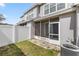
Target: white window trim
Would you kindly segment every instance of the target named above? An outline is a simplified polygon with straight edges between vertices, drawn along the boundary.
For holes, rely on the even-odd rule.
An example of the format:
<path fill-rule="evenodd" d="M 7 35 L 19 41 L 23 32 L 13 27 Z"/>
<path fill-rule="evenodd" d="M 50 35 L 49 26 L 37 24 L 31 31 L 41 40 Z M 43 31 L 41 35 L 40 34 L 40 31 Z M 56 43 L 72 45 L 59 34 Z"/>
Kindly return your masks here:
<path fill-rule="evenodd" d="M 56 11 L 50 13 L 50 2 L 49 5 L 49 13 L 47 14 L 44 13 L 45 11 L 44 7 L 46 7 L 44 6 L 48 4 L 45 4 L 43 7 L 43 16 L 48 16 L 46 15 L 52 14 L 58 12 L 59 12 L 66 9 L 67 7 L 67 3 L 65 3 L 65 8 L 61 9 L 62 10 L 57 10 L 57 2 L 56 5 Z"/>
<path fill-rule="evenodd" d="M 48 23 L 48 27 L 49 25 L 48 30 L 49 35 L 48 39 L 55 41 L 61 42 L 60 41 L 60 22 L 50 22 L 50 17 L 48 22 L 45 23 Z M 50 24 L 56 24 L 54 23 L 58 23 L 58 28 L 59 26 L 58 31 L 59 29 L 58 34 L 54 34 L 50 33 Z M 51 39 L 50 36 L 51 35 L 58 35 L 58 40 Z M 41 20 L 40 23 L 40 37 L 42 37 L 41 34 Z M 46 36 L 45 38 L 47 38 Z M 45 33 L 44 32 L 44 34 L 45 34 Z"/>
<path fill-rule="evenodd" d="M 48 3 L 44 5 L 43 8 L 43 15 L 48 15 L 50 12 L 50 3 Z M 49 13 L 47 14 L 45 14 L 45 6 L 48 5 L 49 5 Z"/>
<path fill-rule="evenodd" d="M 49 4 L 49 15 L 50 13 L 53 13 L 53 12 L 50 12 L 50 4 Z M 57 3 L 53 7 L 56 7 L 56 11 L 57 11 Z M 55 12 L 55 11 L 54 12 Z"/>
<path fill-rule="evenodd" d="M 50 33 L 50 31 L 49 32 L 49 38 L 52 40 L 50 37 L 50 35 L 58 35 L 58 40 L 54 40 L 56 41 L 60 41 L 60 22 L 50 22 L 49 26 L 50 24 L 54 24 L 58 23 L 58 28 L 59 26 L 58 31 L 59 29 L 58 34 L 54 34 Z M 50 30 L 50 26 L 49 29 Z"/>

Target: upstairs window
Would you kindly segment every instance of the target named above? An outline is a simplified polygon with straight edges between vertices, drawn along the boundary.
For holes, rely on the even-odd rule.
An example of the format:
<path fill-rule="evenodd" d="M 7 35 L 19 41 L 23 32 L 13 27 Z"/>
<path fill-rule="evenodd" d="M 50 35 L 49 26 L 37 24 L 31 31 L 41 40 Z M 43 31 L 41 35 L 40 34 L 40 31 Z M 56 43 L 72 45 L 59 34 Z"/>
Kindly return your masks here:
<path fill-rule="evenodd" d="M 61 10 L 61 9 L 65 8 L 65 3 L 58 3 L 57 6 L 57 10 Z"/>
<path fill-rule="evenodd" d="M 51 4 L 46 4 L 44 7 L 44 15 L 57 11 L 58 11 L 65 8 L 65 3 L 49 3 Z"/>
<path fill-rule="evenodd" d="M 33 18 L 33 14 L 31 14 L 27 16 L 27 19 L 30 20 Z"/>
<path fill-rule="evenodd" d="M 50 13 L 56 11 L 56 3 L 50 3 Z"/>
<path fill-rule="evenodd" d="M 49 12 L 49 4 L 47 4 L 46 6 L 45 4 L 44 10 L 44 14 L 48 14 Z"/>

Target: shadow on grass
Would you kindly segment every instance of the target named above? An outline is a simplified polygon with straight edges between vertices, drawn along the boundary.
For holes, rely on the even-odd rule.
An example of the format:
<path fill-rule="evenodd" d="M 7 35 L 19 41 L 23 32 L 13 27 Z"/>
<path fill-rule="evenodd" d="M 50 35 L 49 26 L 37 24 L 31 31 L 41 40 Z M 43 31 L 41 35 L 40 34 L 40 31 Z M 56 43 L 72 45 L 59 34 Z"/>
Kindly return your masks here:
<path fill-rule="evenodd" d="M 25 56 L 23 52 L 14 44 L 11 44 L 6 46 L 0 47 L 0 56 Z"/>

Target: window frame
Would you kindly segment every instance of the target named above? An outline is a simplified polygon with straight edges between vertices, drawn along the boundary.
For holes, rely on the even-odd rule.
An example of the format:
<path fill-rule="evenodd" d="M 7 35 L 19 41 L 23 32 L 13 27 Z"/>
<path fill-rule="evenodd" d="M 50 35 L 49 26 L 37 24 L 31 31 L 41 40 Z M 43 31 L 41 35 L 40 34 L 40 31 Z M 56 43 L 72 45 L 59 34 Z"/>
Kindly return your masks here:
<path fill-rule="evenodd" d="M 54 12 L 57 10 L 56 7 L 57 4 L 55 3 L 50 3 L 50 8 L 49 9 L 50 13 Z M 56 4 L 52 6 L 52 8 L 55 7 L 55 11 L 53 11 L 51 12 L 51 4 Z"/>
<path fill-rule="evenodd" d="M 60 10 L 64 9 L 66 6 L 66 4 L 64 3 L 57 3 L 57 7 L 57 11 Z M 63 4 L 64 4 L 64 8 L 62 8 L 58 9 L 59 4 L 60 5 Z M 61 7 L 62 6 L 60 6 L 60 7 Z"/>
<path fill-rule="evenodd" d="M 49 32 L 49 22 L 43 22 L 45 23 L 40 23 L 44 25 L 44 30 L 43 28 L 44 32 L 44 36 L 42 36 L 42 34 L 41 35 L 42 37 L 46 37 L 46 24 L 48 24 L 48 34 Z M 48 36 L 49 38 L 49 33 Z M 42 28 L 41 31 L 42 32 Z"/>
<path fill-rule="evenodd" d="M 50 22 L 50 24 L 49 25 L 51 25 L 51 24 L 58 24 L 58 34 L 53 34 L 53 33 L 50 33 L 50 31 L 49 32 L 49 38 L 52 40 L 52 39 L 50 38 L 51 34 L 52 36 L 55 35 L 58 36 L 58 39 L 57 40 L 61 40 L 59 39 L 59 35 L 60 33 L 59 33 L 59 22 Z M 55 40 L 54 38 L 53 40 Z M 50 28 L 50 27 L 49 27 Z M 49 30 L 50 30 L 50 29 Z"/>
<path fill-rule="evenodd" d="M 50 9 L 49 8 L 50 8 L 50 4 L 46 4 L 45 4 L 43 8 L 44 8 L 44 14 L 44 15 L 50 14 L 49 13 L 50 13 Z M 45 7 L 48 5 L 48 13 L 47 14 L 45 12 L 46 11 Z"/>
<path fill-rule="evenodd" d="M 42 33 L 40 32 L 41 29 L 40 29 L 41 25 L 40 25 L 40 22 L 37 22 L 35 23 L 35 34 L 36 36 L 40 36 L 40 33 Z M 37 25 L 38 25 L 38 28 Z M 38 30 L 39 30 L 39 31 Z M 37 32 L 38 31 L 38 32 Z"/>
<path fill-rule="evenodd" d="M 49 13 L 47 14 L 45 14 L 45 8 L 44 8 L 47 4 L 46 3 L 43 7 L 43 17 L 44 16 L 54 13 L 61 11 L 67 8 L 67 4 L 65 2 L 64 5 L 65 3 L 65 8 L 58 10 L 57 9 L 57 4 L 59 3 L 56 3 L 56 11 L 52 12 L 50 12 L 50 4 L 52 3 L 49 3 Z"/>

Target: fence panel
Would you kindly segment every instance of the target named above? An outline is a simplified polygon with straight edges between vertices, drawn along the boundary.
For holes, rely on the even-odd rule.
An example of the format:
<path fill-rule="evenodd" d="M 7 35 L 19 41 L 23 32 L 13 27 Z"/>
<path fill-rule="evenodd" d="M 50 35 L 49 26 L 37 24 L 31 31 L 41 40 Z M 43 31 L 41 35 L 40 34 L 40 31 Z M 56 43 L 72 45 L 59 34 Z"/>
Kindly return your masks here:
<path fill-rule="evenodd" d="M 0 48 L 1 46 L 5 46 L 5 45 L 13 43 L 12 39 L 13 37 L 13 26 L 11 25 L 0 25 Z"/>
<path fill-rule="evenodd" d="M 15 30 L 16 40 L 16 42 L 19 41 L 17 42 L 27 40 L 29 36 L 29 28 L 28 27 L 20 26 L 16 26 L 16 30 L 15 28 L 16 32 Z"/>

